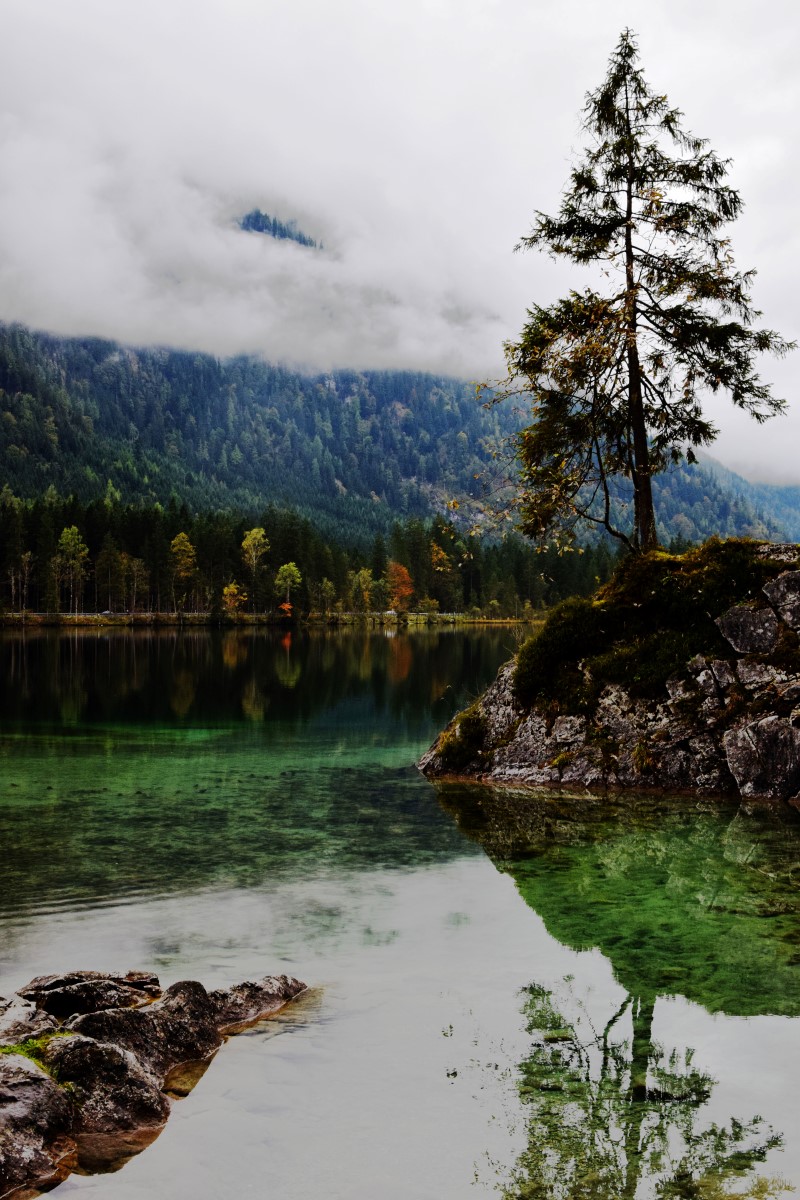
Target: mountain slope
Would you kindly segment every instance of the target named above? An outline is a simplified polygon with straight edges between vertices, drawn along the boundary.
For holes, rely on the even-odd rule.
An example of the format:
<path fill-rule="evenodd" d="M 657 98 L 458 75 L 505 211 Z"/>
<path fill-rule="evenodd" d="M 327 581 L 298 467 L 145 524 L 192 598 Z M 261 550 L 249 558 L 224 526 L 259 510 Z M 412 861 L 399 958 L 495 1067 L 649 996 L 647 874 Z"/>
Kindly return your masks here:
<path fill-rule="evenodd" d="M 487 413 L 475 400 L 474 387 L 461 381 L 408 372 L 338 372 L 325 376 L 307 376 L 245 357 L 221 362 L 212 357 L 165 350 L 136 350 L 94 339 L 60 339 L 14 327 L 0 328 L 0 469 L 4 481 L 21 497 L 40 495 L 49 485 L 87 500 L 105 489 L 108 479 L 127 501 L 164 502 L 173 496 L 195 508 L 235 507 L 256 512 L 268 501 L 289 505 L 354 532 L 385 527 L 396 516 L 428 515 L 454 497 L 478 493 L 476 479 L 513 427 L 513 416 L 497 409 Z"/>
<path fill-rule="evenodd" d="M 523 420 L 511 405 L 486 409 L 476 401 L 474 387 L 462 381 L 418 373 L 338 371 L 328 375 L 305 375 L 247 357 L 221 361 L 210 356 L 160 349 L 133 349 L 97 339 L 64 339 L 0 325 L 0 480 L 21 497 L 41 496 L 49 487 L 86 501 L 105 494 L 108 483 L 127 502 L 183 501 L 195 510 L 234 508 L 255 514 L 268 503 L 291 506 L 342 538 L 362 540 L 388 527 L 394 518 L 431 515 L 456 497 L 462 503 L 482 496 L 484 476 L 496 467 L 495 456 L 509 457 L 510 441 Z M 710 460 L 692 468 L 684 464 L 653 481 L 661 540 L 701 541 L 713 534 L 777 538 L 800 537 L 800 489 L 753 485 Z"/>

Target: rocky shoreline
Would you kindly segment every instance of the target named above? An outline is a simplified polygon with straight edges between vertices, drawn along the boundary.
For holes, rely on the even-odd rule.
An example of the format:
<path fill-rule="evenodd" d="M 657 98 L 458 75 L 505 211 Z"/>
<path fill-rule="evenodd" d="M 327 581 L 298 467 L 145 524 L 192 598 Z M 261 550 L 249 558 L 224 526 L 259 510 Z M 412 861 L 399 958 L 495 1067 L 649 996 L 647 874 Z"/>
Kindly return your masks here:
<path fill-rule="evenodd" d="M 124 975 L 78 970 L 68 974 L 37 977 L 6 999 L 0 999 L 0 1197 L 26 1200 L 59 1184 L 74 1170 L 89 1173 L 114 1171 L 152 1142 L 166 1124 L 173 1099 L 188 1094 L 226 1038 L 279 1011 L 307 986 L 284 974 L 209 992 L 197 981 L 180 981 L 163 990 L 154 974 L 132 971 Z"/>
<path fill-rule="evenodd" d="M 661 696 L 640 698 L 618 683 L 603 687 L 590 711 L 564 714 L 543 703 L 525 707 L 514 692 L 516 659 L 503 666 L 496 680 L 473 707 L 455 718 L 418 764 L 427 776 L 567 789 L 650 789 L 739 796 L 746 805 L 780 802 L 800 809 L 800 672 L 797 668 L 797 641 L 800 619 L 800 546 L 763 544 L 753 554 L 777 569 L 756 599 L 729 608 L 713 620 L 728 647 L 728 654 L 697 655 L 666 682 Z"/>

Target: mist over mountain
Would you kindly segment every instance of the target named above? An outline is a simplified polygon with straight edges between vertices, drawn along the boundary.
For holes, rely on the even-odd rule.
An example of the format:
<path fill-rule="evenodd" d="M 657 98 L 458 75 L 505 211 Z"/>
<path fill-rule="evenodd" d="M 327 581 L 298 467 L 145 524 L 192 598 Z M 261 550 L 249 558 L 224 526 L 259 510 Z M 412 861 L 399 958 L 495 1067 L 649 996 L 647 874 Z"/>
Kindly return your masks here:
<path fill-rule="evenodd" d="M 104 494 L 109 485 L 129 504 L 178 501 L 196 511 L 229 508 L 256 514 L 268 503 L 290 506 L 338 536 L 363 542 L 398 519 L 444 512 L 454 499 L 471 515 L 485 499 L 487 481 L 511 455 L 513 436 L 526 418 L 510 404 L 484 408 L 470 383 L 448 377 L 408 371 L 342 371 L 305 375 L 246 356 L 227 359 L 166 349 L 136 349 L 100 339 L 66 339 L 30 331 L 22 326 L 0 326 L 0 470 L 3 482 L 22 498 L 41 496 L 49 487 L 87 502 Z M 696 466 L 681 465 L 653 481 L 662 541 L 697 542 L 709 536 L 800 537 L 800 489 L 752 484 L 708 459 Z"/>

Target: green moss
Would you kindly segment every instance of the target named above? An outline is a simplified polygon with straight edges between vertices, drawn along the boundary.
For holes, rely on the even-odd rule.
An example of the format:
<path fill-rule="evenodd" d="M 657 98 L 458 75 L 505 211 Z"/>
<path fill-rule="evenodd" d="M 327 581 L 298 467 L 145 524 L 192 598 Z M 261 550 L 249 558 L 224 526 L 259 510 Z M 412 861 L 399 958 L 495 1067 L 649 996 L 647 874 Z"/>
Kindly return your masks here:
<path fill-rule="evenodd" d="M 0 1055 L 16 1054 L 27 1058 L 34 1062 L 43 1070 L 54 1078 L 56 1078 L 55 1074 L 45 1061 L 44 1052 L 49 1043 L 55 1038 L 72 1036 L 68 1033 L 56 1030 L 56 1032 L 44 1034 L 34 1038 L 30 1038 L 12 1045 L 0 1046 Z"/>
<path fill-rule="evenodd" d="M 726 657 L 731 649 L 716 628 L 715 619 L 737 602 L 760 601 L 763 583 L 786 569 L 786 565 L 761 558 L 756 552 L 760 543 L 742 540 L 721 541 L 716 538 L 682 556 L 658 551 L 625 559 L 608 583 L 590 599 L 571 599 L 553 609 L 540 632 L 525 643 L 519 652 L 513 687 L 518 700 L 526 708 L 538 703 L 561 712 L 578 713 L 591 711 L 603 686 L 613 683 L 621 684 L 634 696 L 646 698 L 662 697 L 667 678 L 684 671 L 687 661 L 697 654 Z M 800 662 L 800 647 L 786 644 L 786 659 Z"/>
<path fill-rule="evenodd" d="M 633 764 L 637 772 L 642 775 L 647 774 L 652 770 L 653 765 L 653 761 L 646 742 L 640 740 L 634 747 L 632 753 Z"/>
<path fill-rule="evenodd" d="M 440 741 L 439 750 L 443 766 L 446 770 L 455 772 L 463 769 L 479 755 L 483 747 L 487 732 L 487 722 L 478 705 L 474 704 L 457 718 L 450 729 L 443 734 Z"/>
<path fill-rule="evenodd" d="M 574 760 L 575 752 L 570 750 L 564 750 L 555 755 L 550 761 L 550 766 L 556 768 L 560 772 Z"/>

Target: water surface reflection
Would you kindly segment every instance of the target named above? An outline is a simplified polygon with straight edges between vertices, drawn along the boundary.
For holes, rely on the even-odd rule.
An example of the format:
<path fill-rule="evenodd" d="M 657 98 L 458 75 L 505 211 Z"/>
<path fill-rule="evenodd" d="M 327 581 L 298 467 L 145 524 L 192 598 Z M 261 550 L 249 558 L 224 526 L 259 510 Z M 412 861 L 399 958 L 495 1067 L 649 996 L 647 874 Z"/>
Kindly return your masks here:
<path fill-rule="evenodd" d="M 277 1038 L 260 1029 L 227 1045 L 154 1145 L 112 1178 L 71 1178 L 61 1193 L 96 1191 L 103 1200 L 194 1200 L 263 1194 L 264 1181 L 289 1200 L 322 1193 L 354 1200 L 460 1199 L 469 1194 L 604 1200 L 779 1194 L 778 1175 L 800 1185 L 800 1144 L 794 1134 L 800 1064 L 797 889 L 800 855 L 797 826 L 692 803 L 545 797 L 454 786 L 435 792 L 411 765 L 446 720 L 486 685 L 508 653 L 509 634 L 431 632 L 409 636 L 140 631 L 0 638 L 7 685 L 0 695 L 0 993 L 36 974 L 80 966 L 155 969 L 165 983 L 192 976 L 212 986 L 282 969 L 316 984 L 315 1001 Z"/>
<path fill-rule="evenodd" d="M 598 948 L 611 965 L 622 996 L 618 1004 L 594 1004 L 591 984 L 582 986 L 572 977 L 534 982 L 525 989 L 523 1010 L 533 1046 L 519 1064 L 519 1092 L 526 1106 L 527 1143 L 505 1195 L 523 1198 L 693 1197 L 780 1195 L 786 1190 L 780 1176 L 755 1173 L 767 1159 L 775 1172 L 786 1134 L 792 1134 L 793 1081 L 762 1074 L 752 1091 L 779 1091 L 780 1125 L 771 1126 L 751 1103 L 729 1112 L 711 1071 L 699 1065 L 708 1055 L 674 1019 L 689 1000 L 709 1013 L 748 1015 L 752 1022 L 743 1037 L 758 1045 L 759 1033 L 751 1018 L 773 1014 L 796 1018 L 800 1010 L 800 975 L 798 971 L 800 827 L 791 813 L 746 815 L 733 808 L 627 796 L 608 800 L 445 786 L 439 796 L 464 830 L 479 843 L 561 944 L 586 953 Z M 659 1009 L 667 1005 L 667 1020 L 656 1037 Z M 797 1048 L 797 1021 L 785 1033 Z"/>

